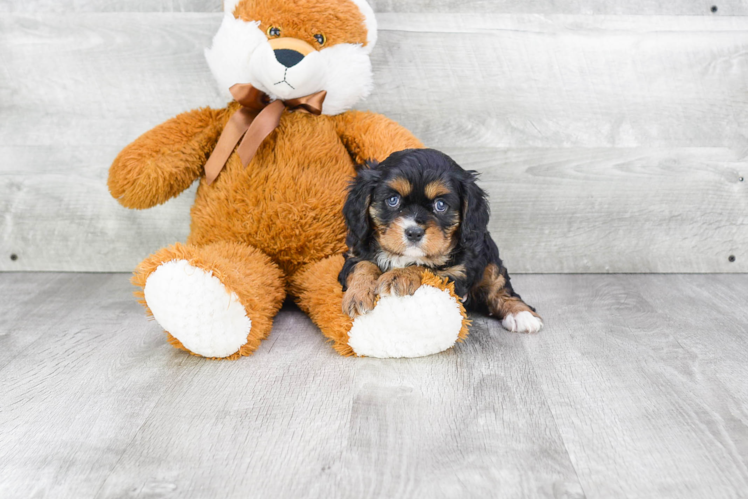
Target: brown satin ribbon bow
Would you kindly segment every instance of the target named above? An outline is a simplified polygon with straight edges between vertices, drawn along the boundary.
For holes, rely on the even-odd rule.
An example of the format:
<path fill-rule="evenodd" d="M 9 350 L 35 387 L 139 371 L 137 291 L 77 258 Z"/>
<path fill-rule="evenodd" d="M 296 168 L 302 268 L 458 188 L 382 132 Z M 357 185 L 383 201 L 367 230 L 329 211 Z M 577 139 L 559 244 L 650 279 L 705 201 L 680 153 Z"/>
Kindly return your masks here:
<path fill-rule="evenodd" d="M 205 165 L 206 180 L 209 185 L 217 178 L 237 144 L 239 143 L 237 151 L 245 168 L 248 166 L 264 139 L 279 125 L 281 116 L 285 108 L 295 111 L 320 115 L 327 92 L 322 91 L 306 96 L 285 101 L 278 100 L 271 102 L 268 95 L 257 89 L 250 84 L 235 84 L 230 89 L 231 94 L 242 107 L 232 115 L 225 127 L 214 150 Z"/>

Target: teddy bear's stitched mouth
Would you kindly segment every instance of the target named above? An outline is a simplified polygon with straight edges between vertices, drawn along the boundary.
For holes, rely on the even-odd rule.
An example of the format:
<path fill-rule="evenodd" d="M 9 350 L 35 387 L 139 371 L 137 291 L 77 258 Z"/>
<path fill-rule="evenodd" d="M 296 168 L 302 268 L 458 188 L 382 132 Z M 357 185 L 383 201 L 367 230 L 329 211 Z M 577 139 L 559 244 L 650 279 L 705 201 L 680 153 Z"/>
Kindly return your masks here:
<path fill-rule="evenodd" d="M 295 90 L 295 87 L 294 87 L 286 80 L 288 68 L 284 72 L 284 76 L 283 80 L 274 84 L 274 86 L 276 86 L 284 83 L 288 85 L 291 89 Z"/>

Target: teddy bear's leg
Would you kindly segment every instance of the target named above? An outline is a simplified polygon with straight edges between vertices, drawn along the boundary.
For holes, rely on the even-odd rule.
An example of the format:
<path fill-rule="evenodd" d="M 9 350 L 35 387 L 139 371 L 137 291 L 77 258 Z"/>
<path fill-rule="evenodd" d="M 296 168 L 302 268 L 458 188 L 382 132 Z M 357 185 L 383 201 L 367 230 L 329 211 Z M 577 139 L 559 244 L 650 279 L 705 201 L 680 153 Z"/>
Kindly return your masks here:
<path fill-rule="evenodd" d="M 140 263 L 135 272 L 133 283 L 143 289 L 135 294 L 168 334 L 170 343 L 176 347 L 202 357 L 234 359 L 252 354 L 271 330 L 273 318 L 281 306 L 285 296 L 283 272 L 263 252 L 250 246 L 232 242 L 220 242 L 201 247 L 179 244 L 160 250 Z"/>
<path fill-rule="evenodd" d="M 381 296 L 372 311 L 353 320 L 342 310 L 343 290 L 337 279 L 344 262 L 343 256 L 334 256 L 305 266 L 291 278 L 291 289 L 299 305 L 317 325 L 325 336 L 332 341 L 336 351 L 345 356 L 353 355 L 388 358 L 424 356 L 444 351 L 466 337 L 469 323 L 463 306 L 453 289 L 452 285 L 430 273 L 425 273 L 420 286 L 412 296 Z"/>
<path fill-rule="evenodd" d="M 343 356 L 352 356 L 356 354 L 349 344 L 349 334 L 354 321 L 342 311 L 343 290 L 336 279 L 344 263 L 343 256 L 334 256 L 305 266 L 291 277 L 291 290 L 294 295 L 299 306 L 314 322 L 328 339 L 332 341 L 333 348 Z"/>

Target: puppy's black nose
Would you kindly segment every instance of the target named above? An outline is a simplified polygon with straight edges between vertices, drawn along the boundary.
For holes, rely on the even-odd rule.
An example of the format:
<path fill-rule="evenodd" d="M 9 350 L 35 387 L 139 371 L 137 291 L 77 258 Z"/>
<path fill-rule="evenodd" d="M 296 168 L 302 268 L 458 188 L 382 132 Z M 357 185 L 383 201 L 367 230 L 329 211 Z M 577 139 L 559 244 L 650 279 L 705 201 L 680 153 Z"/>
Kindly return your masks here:
<path fill-rule="evenodd" d="M 405 229 L 405 234 L 408 240 L 414 243 L 419 241 L 423 238 L 425 231 L 421 228 L 416 226 L 412 226 Z"/>
<path fill-rule="evenodd" d="M 274 51 L 275 57 L 278 61 L 280 63 L 286 67 L 290 68 L 296 65 L 303 60 L 305 56 L 299 52 L 289 49 L 276 49 Z"/>

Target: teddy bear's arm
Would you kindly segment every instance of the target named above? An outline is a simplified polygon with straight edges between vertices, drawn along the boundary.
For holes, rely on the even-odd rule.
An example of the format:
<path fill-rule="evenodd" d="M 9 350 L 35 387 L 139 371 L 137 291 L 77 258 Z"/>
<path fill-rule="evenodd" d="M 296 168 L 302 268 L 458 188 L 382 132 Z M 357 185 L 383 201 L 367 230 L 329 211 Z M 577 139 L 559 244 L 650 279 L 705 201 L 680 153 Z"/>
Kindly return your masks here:
<path fill-rule="evenodd" d="M 121 151 L 110 168 L 108 182 L 110 193 L 125 207 L 139 209 L 149 208 L 162 203 L 184 191 L 202 174 L 206 158 L 215 146 L 226 121 L 226 110 L 217 110 L 209 108 L 202 108 L 183 113 L 146 132 Z"/>
<path fill-rule="evenodd" d="M 380 162 L 387 158 L 391 153 L 405 149 L 418 148 L 424 148 L 423 144 L 409 131 L 392 120 L 376 113 L 356 111 L 349 111 L 335 117 L 336 121 L 337 132 L 356 164 L 363 164 L 369 161 L 375 161 Z"/>

